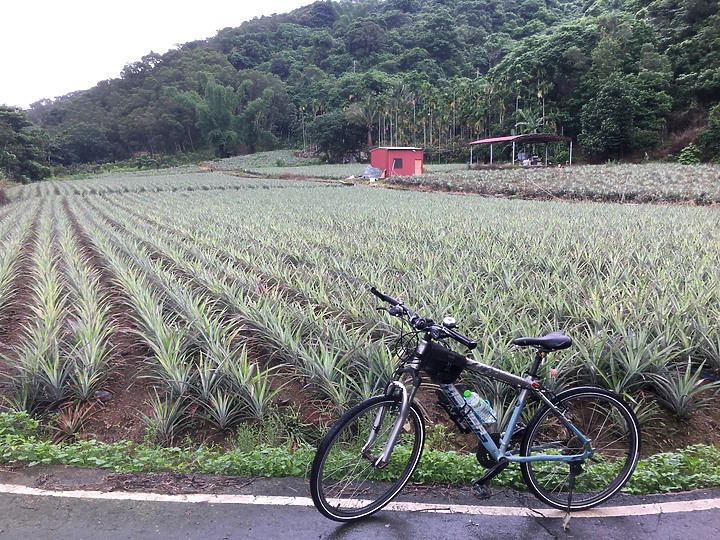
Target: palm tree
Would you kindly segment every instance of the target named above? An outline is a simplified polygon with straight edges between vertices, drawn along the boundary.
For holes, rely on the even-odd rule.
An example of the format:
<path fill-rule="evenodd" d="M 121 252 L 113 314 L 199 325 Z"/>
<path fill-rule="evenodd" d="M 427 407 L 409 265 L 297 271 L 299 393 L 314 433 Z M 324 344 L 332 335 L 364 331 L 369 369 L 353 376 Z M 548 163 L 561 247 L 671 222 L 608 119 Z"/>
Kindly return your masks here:
<path fill-rule="evenodd" d="M 345 112 L 347 120 L 352 123 L 366 127 L 367 131 L 367 147 L 368 153 L 372 147 L 372 133 L 380 114 L 380 107 L 375 95 L 370 95 L 362 102 L 357 102 L 350 105 Z"/>
<path fill-rule="evenodd" d="M 519 134 L 538 133 L 543 128 L 545 120 L 545 116 L 540 116 L 531 109 L 517 109 L 517 116 L 518 120 L 515 124 L 516 132 Z"/>

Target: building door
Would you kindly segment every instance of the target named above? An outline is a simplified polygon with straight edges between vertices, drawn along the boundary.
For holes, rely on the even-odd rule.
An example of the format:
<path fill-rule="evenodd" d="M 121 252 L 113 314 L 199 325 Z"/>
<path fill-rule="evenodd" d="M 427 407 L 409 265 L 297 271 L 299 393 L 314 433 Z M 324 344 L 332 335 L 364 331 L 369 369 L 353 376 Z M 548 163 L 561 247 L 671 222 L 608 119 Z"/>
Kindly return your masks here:
<path fill-rule="evenodd" d="M 418 175 L 422 174 L 423 163 L 423 159 L 415 159 L 415 168 L 414 175 Z"/>

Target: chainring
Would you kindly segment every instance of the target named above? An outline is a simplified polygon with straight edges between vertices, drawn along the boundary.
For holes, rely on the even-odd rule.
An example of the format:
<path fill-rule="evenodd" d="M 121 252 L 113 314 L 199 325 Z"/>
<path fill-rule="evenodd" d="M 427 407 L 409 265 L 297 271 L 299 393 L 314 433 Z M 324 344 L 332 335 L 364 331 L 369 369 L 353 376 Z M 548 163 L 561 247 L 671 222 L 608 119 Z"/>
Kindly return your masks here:
<path fill-rule="evenodd" d="M 482 444 L 479 444 L 476 453 L 476 457 L 481 466 L 486 468 L 490 468 L 496 465 L 497 461 L 491 456 Z M 490 436 L 496 446 L 499 446 L 500 442 L 501 433 L 489 433 Z"/>

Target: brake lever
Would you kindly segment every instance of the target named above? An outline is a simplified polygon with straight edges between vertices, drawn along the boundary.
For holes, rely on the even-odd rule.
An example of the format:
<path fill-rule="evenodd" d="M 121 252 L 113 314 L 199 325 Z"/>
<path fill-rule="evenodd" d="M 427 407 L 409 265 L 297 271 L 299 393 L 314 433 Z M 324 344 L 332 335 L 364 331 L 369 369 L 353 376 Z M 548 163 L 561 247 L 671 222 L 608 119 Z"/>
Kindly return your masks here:
<path fill-rule="evenodd" d="M 430 328 L 429 332 L 432 337 L 435 341 L 447 336 L 441 335 L 441 329 L 434 325 Z"/>
<path fill-rule="evenodd" d="M 423 318 L 417 315 L 411 320 L 411 324 L 417 329 L 422 331 L 434 325 L 434 321 L 429 318 Z"/>

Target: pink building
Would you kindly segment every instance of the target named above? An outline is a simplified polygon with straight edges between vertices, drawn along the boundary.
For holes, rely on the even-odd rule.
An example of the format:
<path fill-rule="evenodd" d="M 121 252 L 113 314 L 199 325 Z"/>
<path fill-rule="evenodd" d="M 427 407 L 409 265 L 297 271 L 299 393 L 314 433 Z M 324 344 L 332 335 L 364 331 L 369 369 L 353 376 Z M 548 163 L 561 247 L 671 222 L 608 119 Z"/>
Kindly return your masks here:
<path fill-rule="evenodd" d="M 397 176 L 406 176 L 422 174 L 423 168 L 423 149 L 412 147 L 380 147 L 370 150 L 370 161 L 372 166 L 384 171 L 384 177 Z"/>

